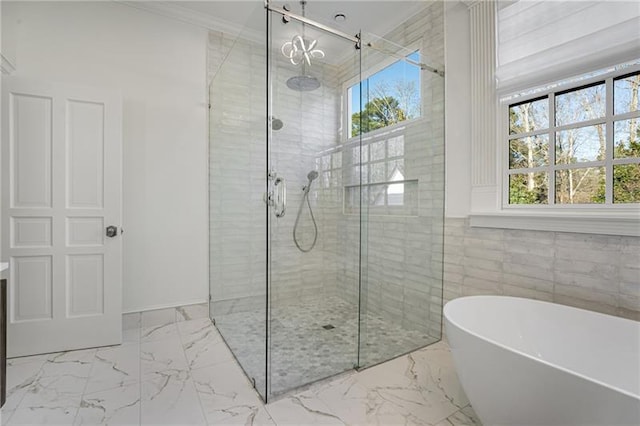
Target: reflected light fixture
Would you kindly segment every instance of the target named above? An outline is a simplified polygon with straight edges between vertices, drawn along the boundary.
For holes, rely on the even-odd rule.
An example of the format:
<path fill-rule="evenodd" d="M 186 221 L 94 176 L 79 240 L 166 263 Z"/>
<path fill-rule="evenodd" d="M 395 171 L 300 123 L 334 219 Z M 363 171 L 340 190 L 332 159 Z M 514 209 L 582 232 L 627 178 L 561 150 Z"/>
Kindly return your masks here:
<path fill-rule="evenodd" d="M 295 35 L 292 40 L 284 43 L 281 48 L 282 54 L 289 59 L 292 64 L 295 65 L 305 64 L 311 66 L 311 58 L 324 58 L 325 56 L 324 52 L 320 49 L 316 49 L 317 44 L 317 40 L 313 39 L 307 39 L 305 36 L 305 25 L 303 22 L 302 27 L 302 35 Z M 302 16 L 305 17 L 305 10 L 306 0 L 301 0 L 302 10 Z"/>

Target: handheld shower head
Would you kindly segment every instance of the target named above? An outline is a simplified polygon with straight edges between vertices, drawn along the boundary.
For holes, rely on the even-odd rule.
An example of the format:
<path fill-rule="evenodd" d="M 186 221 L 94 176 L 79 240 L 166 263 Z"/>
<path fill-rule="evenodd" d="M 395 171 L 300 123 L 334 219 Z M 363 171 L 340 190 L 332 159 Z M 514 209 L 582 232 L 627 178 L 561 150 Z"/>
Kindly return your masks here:
<path fill-rule="evenodd" d="M 302 188 L 305 195 L 310 191 L 311 185 L 313 181 L 314 180 L 319 176 L 318 172 L 314 170 L 312 170 L 308 173 L 307 177 L 308 179 L 308 183 Z"/>

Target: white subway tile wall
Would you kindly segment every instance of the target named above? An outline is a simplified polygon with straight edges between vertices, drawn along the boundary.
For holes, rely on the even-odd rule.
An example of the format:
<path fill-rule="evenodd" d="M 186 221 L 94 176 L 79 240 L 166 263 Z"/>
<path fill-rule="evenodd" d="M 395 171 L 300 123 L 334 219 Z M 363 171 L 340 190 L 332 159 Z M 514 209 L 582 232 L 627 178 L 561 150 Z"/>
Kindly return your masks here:
<path fill-rule="evenodd" d="M 264 141 L 266 121 L 266 82 L 263 75 L 266 64 L 266 57 L 263 45 L 227 35 L 223 33 L 211 32 L 209 36 L 210 122 L 209 188 L 210 192 L 210 290 L 214 309 L 225 313 L 246 307 L 249 311 L 258 308 L 264 309 L 266 231 L 262 193 L 265 186 L 266 152 Z"/>
<path fill-rule="evenodd" d="M 444 194 L 444 78 L 424 70 L 421 74 L 422 113 L 420 119 L 406 123 L 404 130 L 388 137 L 404 134 L 404 180 L 417 180 L 417 215 L 378 215 L 375 208 L 365 211 L 363 233 L 364 273 L 361 296 L 367 313 L 379 316 L 408 330 L 419 331 L 430 337 L 415 342 L 416 347 L 428 344 L 433 339 L 439 339 L 441 332 L 443 224 Z M 444 63 L 444 35 L 443 2 L 433 2 L 400 26 L 385 36 L 385 45 L 418 46 L 422 61 L 434 66 Z M 357 276 L 357 271 L 338 274 L 338 295 L 356 304 L 359 289 L 350 285 Z M 362 68 L 366 69 L 389 60 L 389 56 L 366 48 L 363 52 Z M 359 230 L 357 222 L 349 224 L 341 220 L 339 238 L 356 242 Z M 377 338 L 376 330 L 363 324 L 361 339 L 364 345 L 374 345 Z M 358 255 L 357 245 L 337 259 L 344 265 L 352 264 Z M 347 65 L 341 69 L 341 78 L 346 81 L 355 75 L 353 68 Z M 351 164 L 352 157 L 345 155 L 342 163 Z M 398 353 L 412 349 L 397 347 Z M 351 247 L 344 242 L 340 247 Z"/>
<path fill-rule="evenodd" d="M 444 297 L 446 301 L 462 296 L 481 294 L 496 294 L 530 298 L 549 301 L 618 316 L 640 320 L 640 237 L 598 235 L 540 231 L 513 230 L 470 227 L 467 218 L 447 218 L 445 229 L 444 274 Z"/>

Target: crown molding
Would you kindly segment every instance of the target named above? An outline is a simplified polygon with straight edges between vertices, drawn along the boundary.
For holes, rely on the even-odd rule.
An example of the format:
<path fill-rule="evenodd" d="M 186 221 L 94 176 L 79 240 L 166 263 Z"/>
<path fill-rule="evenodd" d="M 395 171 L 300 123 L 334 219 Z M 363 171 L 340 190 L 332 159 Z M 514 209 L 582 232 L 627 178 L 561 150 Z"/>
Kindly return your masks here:
<path fill-rule="evenodd" d="M 5 56 L 0 53 L 0 70 L 2 74 L 7 75 L 11 75 L 15 70 L 16 69 L 14 65 Z"/>
<path fill-rule="evenodd" d="M 242 38 L 255 41 L 264 40 L 264 35 L 258 31 L 248 29 L 204 13 L 198 12 L 188 8 L 172 3 L 161 1 L 137 1 L 113 0 L 120 4 L 163 16 L 202 28 L 220 32 L 233 36 L 238 36 L 242 35 Z"/>
<path fill-rule="evenodd" d="M 470 9 L 482 3 L 493 2 L 497 4 L 498 10 L 509 6 L 521 0 L 459 0 L 469 9 Z"/>

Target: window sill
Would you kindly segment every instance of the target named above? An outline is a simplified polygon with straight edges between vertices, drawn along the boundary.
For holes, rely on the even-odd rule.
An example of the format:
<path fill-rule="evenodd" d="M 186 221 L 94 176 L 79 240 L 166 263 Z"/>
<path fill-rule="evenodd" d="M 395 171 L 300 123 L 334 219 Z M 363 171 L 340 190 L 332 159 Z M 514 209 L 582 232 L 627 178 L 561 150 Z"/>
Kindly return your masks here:
<path fill-rule="evenodd" d="M 470 227 L 477 227 L 545 231 L 630 236 L 640 237 L 640 214 L 631 212 L 624 212 L 609 214 L 580 212 L 582 213 L 568 212 L 563 213 L 553 212 L 548 213 L 536 212 L 505 212 L 501 213 L 477 214 L 470 215 Z"/>

